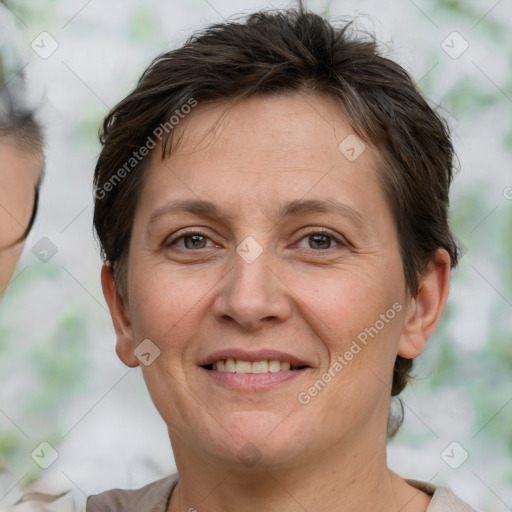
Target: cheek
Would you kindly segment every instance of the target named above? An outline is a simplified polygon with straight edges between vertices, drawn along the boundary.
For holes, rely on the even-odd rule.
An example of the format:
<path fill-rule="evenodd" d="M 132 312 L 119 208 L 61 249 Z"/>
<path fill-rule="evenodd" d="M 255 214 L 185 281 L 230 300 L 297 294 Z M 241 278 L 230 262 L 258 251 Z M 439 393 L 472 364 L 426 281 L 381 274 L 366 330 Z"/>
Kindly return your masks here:
<path fill-rule="evenodd" d="M 18 260 L 21 254 L 23 245 L 20 244 L 12 248 L 0 250 L 0 295 L 4 292 L 8 284 L 15 269 Z"/>
<path fill-rule="evenodd" d="M 177 277 L 176 272 L 166 269 L 162 265 L 149 268 L 136 263 L 129 271 L 130 318 L 135 345 L 147 339 L 157 346 L 160 353 L 158 358 L 149 366 L 140 365 L 150 395 L 158 411 L 170 426 L 175 420 L 178 410 L 181 414 L 190 407 L 188 395 L 183 393 L 183 389 L 188 387 L 187 382 L 186 366 L 182 363 L 187 356 L 190 341 L 197 333 L 200 325 L 201 299 L 205 292 L 204 285 L 194 279 L 183 280 Z"/>
<path fill-rule="evenodd" d="M 21 237 L 25 231 L 30 219 L 32 213 L 33 201 L 29 190 L 26 195 L 19 194 L 13 195 L 1 194 L 7 197 L 0 197 L 0 203 L 2 206 L 0 209 L 0 248 L 8 246 Z"/>
<path fill-rule="evenodd" d="M 340 269 L 335 273 L 325 277 L 300 275 L 294 276 L 294 292 L 304 305 L 304 315 L 309 310 L 309 316 L 317 319 L 317 323 L 323 324 L 330 335 L 342 345 L 347 337 L 355 337 L 366 328 L 374 325 L 392 306 L 397 301 L 401 304 L 404 299 L 403 277 L 400 268 L 395 271 L 393 267 L 383 268 L 374 265 L 360 266 L 355 266 L 351 268 Z M 388 316 L 394 316 L 386 325 L 391 324 L 396 315 L 393 309 Z"/>
<path fill-rule="evenodd" d="M 393 368 L 399 340 L 404 328 L 405 289 L 400 260 L 395 259 L 385 266 L 381 263 L 339 270 L 335 278 L 318 280 L 311 284 L 311 278 L 302 277 L 295 280 L 298 296 L 302 297 L 305 305 L 301 314 L 305 316 L 315 335 L 321 340 L 327 354 L 323 371 L 332 375 L 325 375 L 325 379 L 334 384 L 329 384 L 330 391 L 340 400 L 340 393 L 346 398 L 341 400 L 344 404 L 358 403 L 363 399 L 370 402 L 377 397 L 389 395 Z"/>
<path fill-rule="evenodd" d="M 174 269 L 168 268 L 164 265 L 156 265 L 148 267 L 142 264 L 135 264 L 129 271 L 130 314 L 136 343 L 148 337 L 163 350 L 178 350 L 200 323 L 198 316 L 204 315 L 204 303 L 209 300 L 208 292 L 214 285 L 216 281 L 209 275 L 199 272 L 186 278 Z"/>
<path fill-rule="evenodd" d="M 322 341 L 327 353 L 325 365 L 303 388 L 298 399 L 301 404 L 309 402 L 310 412 L 322 419 L 325 425 L 332 424 L 337 428 L 343 422 L 342 418 L 349 418 L 353 425 L 363 425 L 371 415 L 386 415 L 392 382 L 393 368 L 397 353 L 397 345 L 403 330 L 405 308 L 399 286 L 386 285 L 387 279 L 377 280 L 375 276 L 362 278 L 353 275 L 333 283 L 326 280 L 322 295 L 308 297 L 309 305 L 308 321 Z"/>
<path fill-rule="evenodd" d="M 30 167 L 30 161 L 27 165 L 27 168 L 20 167 L 20 162 L 14 161 L 15 168 L 9 170 L 3 169 L 0 172 L 0 178 L 2 182 L 2 187 L 0 187 L 0 203 L 2 206 L 0 209 L 0 246 L 3 247 L 12 243 L 23 234 L 29 222 L 32 212 L 34 204 L 34 191 L 36 180 L 33 179 L 32 174 L 37 175 Z"/>

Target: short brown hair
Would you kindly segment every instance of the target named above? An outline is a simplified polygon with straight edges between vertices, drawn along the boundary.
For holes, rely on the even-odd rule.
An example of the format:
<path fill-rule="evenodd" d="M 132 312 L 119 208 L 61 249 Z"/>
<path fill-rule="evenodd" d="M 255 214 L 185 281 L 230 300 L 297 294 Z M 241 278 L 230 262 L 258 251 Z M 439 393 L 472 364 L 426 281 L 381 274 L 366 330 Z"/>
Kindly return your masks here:
<path fill-rule="evenodd" d="M 158 56 L 144 72 L 135 89 L 107 114 L 100 137 L 103 147 L 95 170 L 94 183 L 97 190 L 103 190 L 113 175 L 131 156 L 134 149 L 141 147 L 153 131 L 192 97 L 199 103 L 226 100 L 235 102 L 251 96 L 303 90 L 326 94 L 336 99 L 354 131 L 362 140 L 376 148 L 380 156 L 379 177 L 396 223 L 405 278 L 409 292 L 414 296 L 418 293 L 419 281 L 435 250 L 442 247 L 450 254 L 452 268 L 457 264 L 458 248 L 448 224 L 449 187 L 452 180 L 454 153 L 446 123 L 425 100 L 406 71 L 399 65 L 381 54 L 374 37 L 355 30 L 350 22 L 337 27 L 321 16 L 308 12 L 300 2 L 298 8 L 285 11 L 262 11 L 250 15 L 242 21 L 232 21 L 213 25 L 188 39 L 184 46 Z M 145 162 L 143 160 L 106 194 L 96 195 L 94 224 L 101 243 L 104 258 L 113 264 L 117 284 L 123 284 L 134 212 L 144 175 Z M 407 384 L 413 361 L 398 356 L 395 365 L 391 395 L 397 396 Z M 164 135 L 162 158 L 171 152 L 172 130 Z"/>

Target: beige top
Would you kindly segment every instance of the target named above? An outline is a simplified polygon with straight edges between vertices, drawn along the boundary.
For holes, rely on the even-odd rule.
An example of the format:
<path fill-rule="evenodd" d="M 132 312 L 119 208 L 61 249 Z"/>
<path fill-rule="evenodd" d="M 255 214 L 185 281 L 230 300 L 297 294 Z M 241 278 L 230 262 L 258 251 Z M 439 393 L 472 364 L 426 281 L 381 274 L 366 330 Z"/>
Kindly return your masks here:
<path fill-rule="evenodd" d="M 90 496 L 87 500 L 86 512 L 167 512 L 172 492 L 178 482 L 178 474 L 176 473 L 170 476 L 149 484 L 137 490 L 127 490 L 113 489 L 97 495 Z M 475 510 L 456 496 L 447 488 L 413 480 L 405 480 L 411 485 L 431 495 L 432 499 L 426 512 L 476 512 Z"/>

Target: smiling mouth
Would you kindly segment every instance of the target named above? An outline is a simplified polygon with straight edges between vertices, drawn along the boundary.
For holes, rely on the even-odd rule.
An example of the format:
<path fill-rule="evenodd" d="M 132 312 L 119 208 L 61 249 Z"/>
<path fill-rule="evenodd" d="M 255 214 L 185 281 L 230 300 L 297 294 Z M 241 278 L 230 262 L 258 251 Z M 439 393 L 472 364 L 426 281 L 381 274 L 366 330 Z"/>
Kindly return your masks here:
<path fill-rule="evenodd" d="M 292 365 L 288 362 L 276 360 L 265 360 L 252 362 L 243 360 L 228 359 L 226 360 L 219 360 L 213 363 L 202 366 L 207 370 L 228 373 L 251 374 L 260 374 L 302 370 L 310 367 L 306 365 L 300 366 L 296 366 Z"/>

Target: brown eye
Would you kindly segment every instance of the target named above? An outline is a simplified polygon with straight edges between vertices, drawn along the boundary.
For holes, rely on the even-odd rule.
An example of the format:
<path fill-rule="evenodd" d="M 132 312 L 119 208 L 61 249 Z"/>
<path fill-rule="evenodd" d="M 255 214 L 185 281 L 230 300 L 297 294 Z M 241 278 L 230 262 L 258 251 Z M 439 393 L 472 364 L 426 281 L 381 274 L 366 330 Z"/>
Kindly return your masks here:
<path fill-rule="evenodd" d="M 168 243 L 167 246 L 177 246 L 182 249 L 192 250 L 197 249 L 203 249 L 207 247 L 207 241 L 211 239 L 202 232 L 195 231 L 183 234 L 175 238 Z"/>
<path fill-rule="evenodd" d="M 206 237 L 205 237 L 201 235 L 188 235 L 183 237 L 184 244 L 187 249 L 201 249 L 205 247 L 205 245 Z"/>
<path fill-rule="evenodd" d="M 329 249 L 331 245 L 332 238 L 327 235 L 323 234 L 317 234 L 313 235 L 309 235 L 308 240 L 309 243 L 312 249 Z"/>
<path fill-rule="evenodd" d="M 328 232 L 322 231 L 313 231 L 302 238 L 300 242 L 306 240 L 308 246 L 304 248 L 316 251 L 323 251 L 331 249 L 335 247 L 336 245 L 341 246 L 345 246 L 346 244 L 342 242 L 339 238 Z"/>

